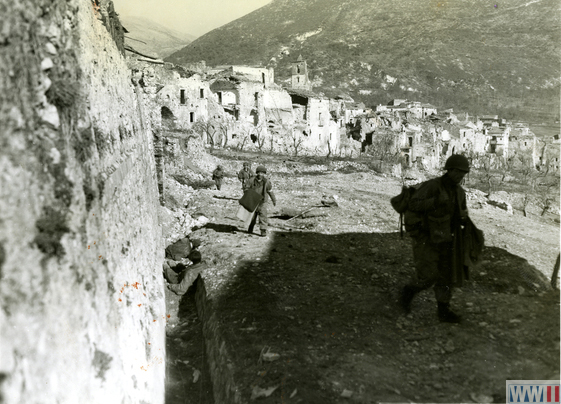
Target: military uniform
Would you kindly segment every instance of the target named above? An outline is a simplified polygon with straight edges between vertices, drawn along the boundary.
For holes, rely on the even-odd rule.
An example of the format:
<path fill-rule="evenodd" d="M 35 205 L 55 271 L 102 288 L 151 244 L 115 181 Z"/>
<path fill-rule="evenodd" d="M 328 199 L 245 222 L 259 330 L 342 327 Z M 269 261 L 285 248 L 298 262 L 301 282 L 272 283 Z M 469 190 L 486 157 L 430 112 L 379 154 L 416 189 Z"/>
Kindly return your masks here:
<path fill-rule="evenodd" d="M 261 179 L 257 176 L 250 179 L 248 183 L 248 187 L 254 190 L 258 193 L 263 196 L 263 201 L 258 205 L 248 228 L 248 232 L 252 233 L 258 217 L 259 217 L 260 228 L 262 236 L 266 236 L 268 225 L 268 220 L 269 198 L 276 206 L 276 198 L 272 190 L 272 183 L 263 175 Z M 264 168 L 259 166 L 256 171 L 265 173 Z"/>
<path fill-rule="evenodd" d="M 464 156 L 454 155 L 447 160 L 445 169 L 450 170 L 441 177 L 424 182 L 414 193 L 408 205 L 409 210 L 418 214 L 422 219 L 415 229 L 408 231 L 412 238 L 413 254 L 416 270 L 416 278 L 402 289 L 401 304 L 408 313 L 412 299 L 418 292 L 433 286 L 438 306 L 438 314 L 441 321 L 452 322 L 459 322 L 460 318 L 449 309 L 449 303 L 451 299 L 453 287 L 459 287 L 467 277 L 467 268 L 464 264 L 464 247 L 462 227 L 468 219 L 465 192 L 459 183 L 463 177 L 469 170 L 469 165 Z"/>
<path fill-rule="evenodd" d="M 224 173 L 220 165 L 213 171 L 213 177 L 212 177 L 216 184 L 217 190 L 221 190 L 222 181 L 224 177 Z"/>
<path fill-rule="evenodd" d="M 425 182 L 414 194 L 409 204 L 409 210 L 423 214 L 423 221 L 418 230 L 412 232 L 413 252 L 415 264 L 417 271 L 417 280 L 408 286 L 418 291 L 434 286 L 436 301 L 442 303 L 449 303 L 451 298 L 451 290 L 453 286 L 461 286 L 465 277 L 465 273 L 462 259 L 461 243 L 453 243 L 461 237 L 461 225 L 467 216 L 465 193 L 461 186 L 457 185 L 450 180 L 445 176 Z"/>
<path fill-rule="evenodd" d="M 251 169 L 248 165 L 244 165 L 244 168 L 238 172 L 238 178 L 241 182 L 242 184 L 242 191 L 248 190 L 249 186 L 249 182 L 251 178 L 255 177 L 255 173 L 253 173 Z"/>

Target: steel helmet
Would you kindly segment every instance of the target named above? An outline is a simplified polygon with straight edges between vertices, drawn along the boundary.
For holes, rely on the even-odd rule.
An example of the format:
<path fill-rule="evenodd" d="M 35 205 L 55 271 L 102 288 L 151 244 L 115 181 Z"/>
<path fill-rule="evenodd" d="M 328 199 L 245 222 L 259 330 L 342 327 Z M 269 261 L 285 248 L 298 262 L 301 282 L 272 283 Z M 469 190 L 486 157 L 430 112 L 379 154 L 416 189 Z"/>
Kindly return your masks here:
<path fill-rule="evenodd" d="M 470 170 L 469 162 L 467 158 L 465 156 L 457 154 L 452 154 L 446 161 L 444 168 L 446 170 L 457 169 L 465 172 L 469 172 Z"/>
<path fill-rule="evenodd" d="M 258 166 L 256 169 L 256 173 L 257 173 L 261 172 L 266 174 L 267 172 L 266 168 L 263 166 Z"/>

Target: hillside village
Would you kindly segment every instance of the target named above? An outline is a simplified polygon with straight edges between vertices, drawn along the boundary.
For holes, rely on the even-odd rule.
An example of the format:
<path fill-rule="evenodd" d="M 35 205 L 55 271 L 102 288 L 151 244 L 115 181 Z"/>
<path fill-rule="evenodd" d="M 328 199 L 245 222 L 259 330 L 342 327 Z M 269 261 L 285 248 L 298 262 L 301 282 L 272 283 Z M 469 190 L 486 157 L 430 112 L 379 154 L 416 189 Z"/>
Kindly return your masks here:
<path fill-rule="evenodd" d="M 290 84 L 283 86 L 275 83 L 275 69 L 235 65 L 210 67 L 203 62 L 184 67 L 144 57 L 129 58 L 129 64 L 135 78 L 149 96 L 151 120 L 166 133 L 173 133 L 173 137 L 163 135 L 170 148 L 181 149 L 180 143 L 196 133 L 203 136 L 210 147 L 228 147 L 240 150 L 261 150 L 295 155 L 356 156 L 365 152 L 386 161 L 408 167 L 437 168 L 449 154 L 458 153 L 466 155 L 477 165 L 478 159 L 486 154 L 497 162 L 509 160 L 519 164 L 526 164 L 541 170 L 559 171 L 559 137 L 538 138 L 525 122 L 511 122 L 496 115 L 474 116 L 450 109 L 442 110 L 428 103 L 395 98 L 387 104 L 369 108 L 347 96 L 328 98 L 313 90 L 306 61 L 300 56 L 292 64 Z"/>
<path fill-rule="evenodd" d="M 180 66 L 142 55 L 123 42 L 125 32 L 111 0 L 0 1 L 7 22 L 0 33 L 4 40 L 0 52 L 0 143 L 0 403 L 230 403 L 451 402 L 505 402 L 505 380 L 559 380 L 559 295 L 553 263 L 559 255 L 558 139 L 537 139 L 526 125 L 489 117 L 473 117 L 402 99 L 368 109 L 345 95 L 331 99 L 313 91 L 305 59 L 294 59 L 290 84 L 280 85 L 273 69 L 236 65 L 208 67 L 203 63 Z M 442 159 L 454 152 L 465 152 L 476 164 L 502 164 L 513 158 L 529 169 L 509 185 L 525 187 L 520 193 L 465 187 L 470 215 L 485 234 L 486 247 L 468 285 L 456 294 L 454 305 L 465 317 L 464 324 L 440 324 L 430 293 L 418 296 L 413 314 L 404 315 L 398 304 L 397 292 L 414 271 L 410 239 L 399 234 L 398 216 L 389 202 L 407 179 L 377 169 L 377 161 L 389 162 L 393 170 L 408 165 L 407 174 L 432 175 L 414 167 L 441 167 Z M 241 186 L 233 175 L 245 160 L 266 166 L 279 203 L 271 213 L 270 234 L 264 238 L 247 232 L 237 216 Z M 174 294 L 163 274 L 184 269 L 195 283 L 182 297 Z M 227 174 L 221 191 L 208 175 L 219 164 Z M 194 267 L 193 248 L 204 261 Z M 528 203 L 531 191 L 542 199 Z"/>

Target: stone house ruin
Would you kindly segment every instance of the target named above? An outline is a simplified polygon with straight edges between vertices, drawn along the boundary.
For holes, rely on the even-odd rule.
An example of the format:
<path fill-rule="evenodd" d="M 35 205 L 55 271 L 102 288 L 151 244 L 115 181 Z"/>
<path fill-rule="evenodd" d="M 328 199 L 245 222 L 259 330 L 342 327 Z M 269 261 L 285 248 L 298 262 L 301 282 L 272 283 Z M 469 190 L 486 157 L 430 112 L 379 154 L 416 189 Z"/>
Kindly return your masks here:
<path fill-rule="evenodd" d="M 228 139 L 229 145 L 236 146 L 249 140 L 260 148 L 267 137 L 271 143 L 270 137 L 284 132 L 294 124 L 290 96 L 281 87 L 274 83 L 274 69 L 267 69 L 242 66 L 231 66 L 217 74 L 211 81 L 210 87 L 217 101 L 224 109 L 225 113 L 229 115 Z M 275 141 L 280 141 L 275 136 Z"/>
<path fill-rule="evenodd" d="M 437 108 L 432 105 L 427 103 L 423 103 L 416 101 L 409 101 L 405 99 L 395 99 L 390 101 L 387 105 L 378 105 L 375 112 L 381 112 L 388 111 L 394 113 L 402 113 L 405 118 L 415 118 L 419 119 L 423 118 L 427 118 L 432 115 L 436 115 L 438 112 Z"/>
<path fill-rule="evenodd" d="M 340 141 L 339 136 L 339 131 L 340 123 L 336 120 L 332 118 L 329 99 L 317 95 L 310 91 L 294 89 L 288 89 L 287 91 L 291 98 L 296 127 L 294 128 L 297 135 L 301 136 L 302 141 L 302 145 L 305 149 L 312 150 L 316 149 L 323 152 L 330 150 L 338 150 Z"/>
<path fill-rule="evenodd" d="M 462 151 L 469 153 L 481 154 L 486 152 L 489 143 L 487 137 L 474 122 L 468 121 L 467 123 L 459 125 L 459 130 L 461 147 Z"/>
<path fill-rule="evenodd" d="M 510 128 L 504 127 L 498 127 L 494 126 L 489 128 L 485 129 L 485 133 L 488 139 L 488 147 L 487 152 L 495 154 L 499 156 L 507 157 L 508 156 Z"/>
<path fill-rule="evenodd" d="M 188 129 L 192 127 L 195 122 L 209 119 L 209 98 L 211 93 L 209 84 L 199 74 L 195 74 L 188 78 L 175 76 L 169 83 L 158 89 L 153 100 L 156 105 L 160 107 L 160 112 L 159 116 L 161 125 L 167 128 Z M 158 122 L 157 115 L 153 121 Z"/>

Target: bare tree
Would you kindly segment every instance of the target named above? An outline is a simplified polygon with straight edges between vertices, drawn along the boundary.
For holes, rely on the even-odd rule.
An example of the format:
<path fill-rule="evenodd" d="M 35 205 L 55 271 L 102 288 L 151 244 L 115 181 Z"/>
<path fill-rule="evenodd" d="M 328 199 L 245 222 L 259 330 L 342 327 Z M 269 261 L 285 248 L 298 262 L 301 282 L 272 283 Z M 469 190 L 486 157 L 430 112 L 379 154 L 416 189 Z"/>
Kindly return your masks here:
<path fill-rule="evenodd" d="M 225 124 L 218 120 L 210 118 L 200 118 L 193 124 L 192 128 L 193 130 L 206 138 L 206 142 L 211 145 L 211 150 L 213 150 L 216 144 L 216 143 L 220 141 L 221 136 L 225 136 L 227 132 L 227 128 Z"/>
<path fill-rule="evenodd" d="M 538 175 L 534 186 L 536 195 L 541 204 L 542 208 L 541 217 L 550 209 L 552 204 L 555 200 L 559 193 L 557 182 L 555 178 L 551 178 L 546 174 L 544 175 Z"/>
<path fill-rule="evenodd" d="M 494 177 L 493 172 L 493 157 L 489 154 L 483 154 L 476 157 L 474 161 L 479 170 L 478 170 L 480 175 L 480 179 L 482 183 L 486 184 L 487 188 L 487 192 L 492 192 L 493 188 L 493 183 L 492 181 Z"/>
<path fill-rule="evenodd" d="M 290 132 L 291 143 L 293 154 L 296 158 L 297 157 L 302 145 L 304 141 L 304 140 L 298 131 L 292 130 Z"/>
<path fill-rule="evenodd" d="M 524 217 L 527 217 L 527 208 L 530 202 L 530 194 L 526 192 L 525 194 L 524 192 L 524 197 L 522 203 L 522 210 Z"/>
<path fill-rule="evenodd" d="M 523 182 L 527 183 L 530 178 L 535 171 L 533 164 L 532 158 L 526 154 L 519 153 L 517 154 L 518 166 L 518 172 L 522 178 Z"/>
<path fill-rule="evenodd" d="M 253 141 L 253 139 L 256 139 L 256 133 L 258 133 L 260 129 L 261 128 L 257 126 L 253 126 L 245 125 L 240 128 L 240 138 L 236 146 L 236 148 L 240 151 L 244 151 L 242 150 L 246 147 L 245 146 L 249 141 Z"/>
<path fill-rule="evenodd" d="M 517 153 L 518 152 L 514 151 L 508 157 L 504 157 L 500 158 L 500 167 L 501 171 L 500 176 L 499 185 L 504 183 L 508 175 L 511 174 L 516 163 L 517 157 Z"/>

